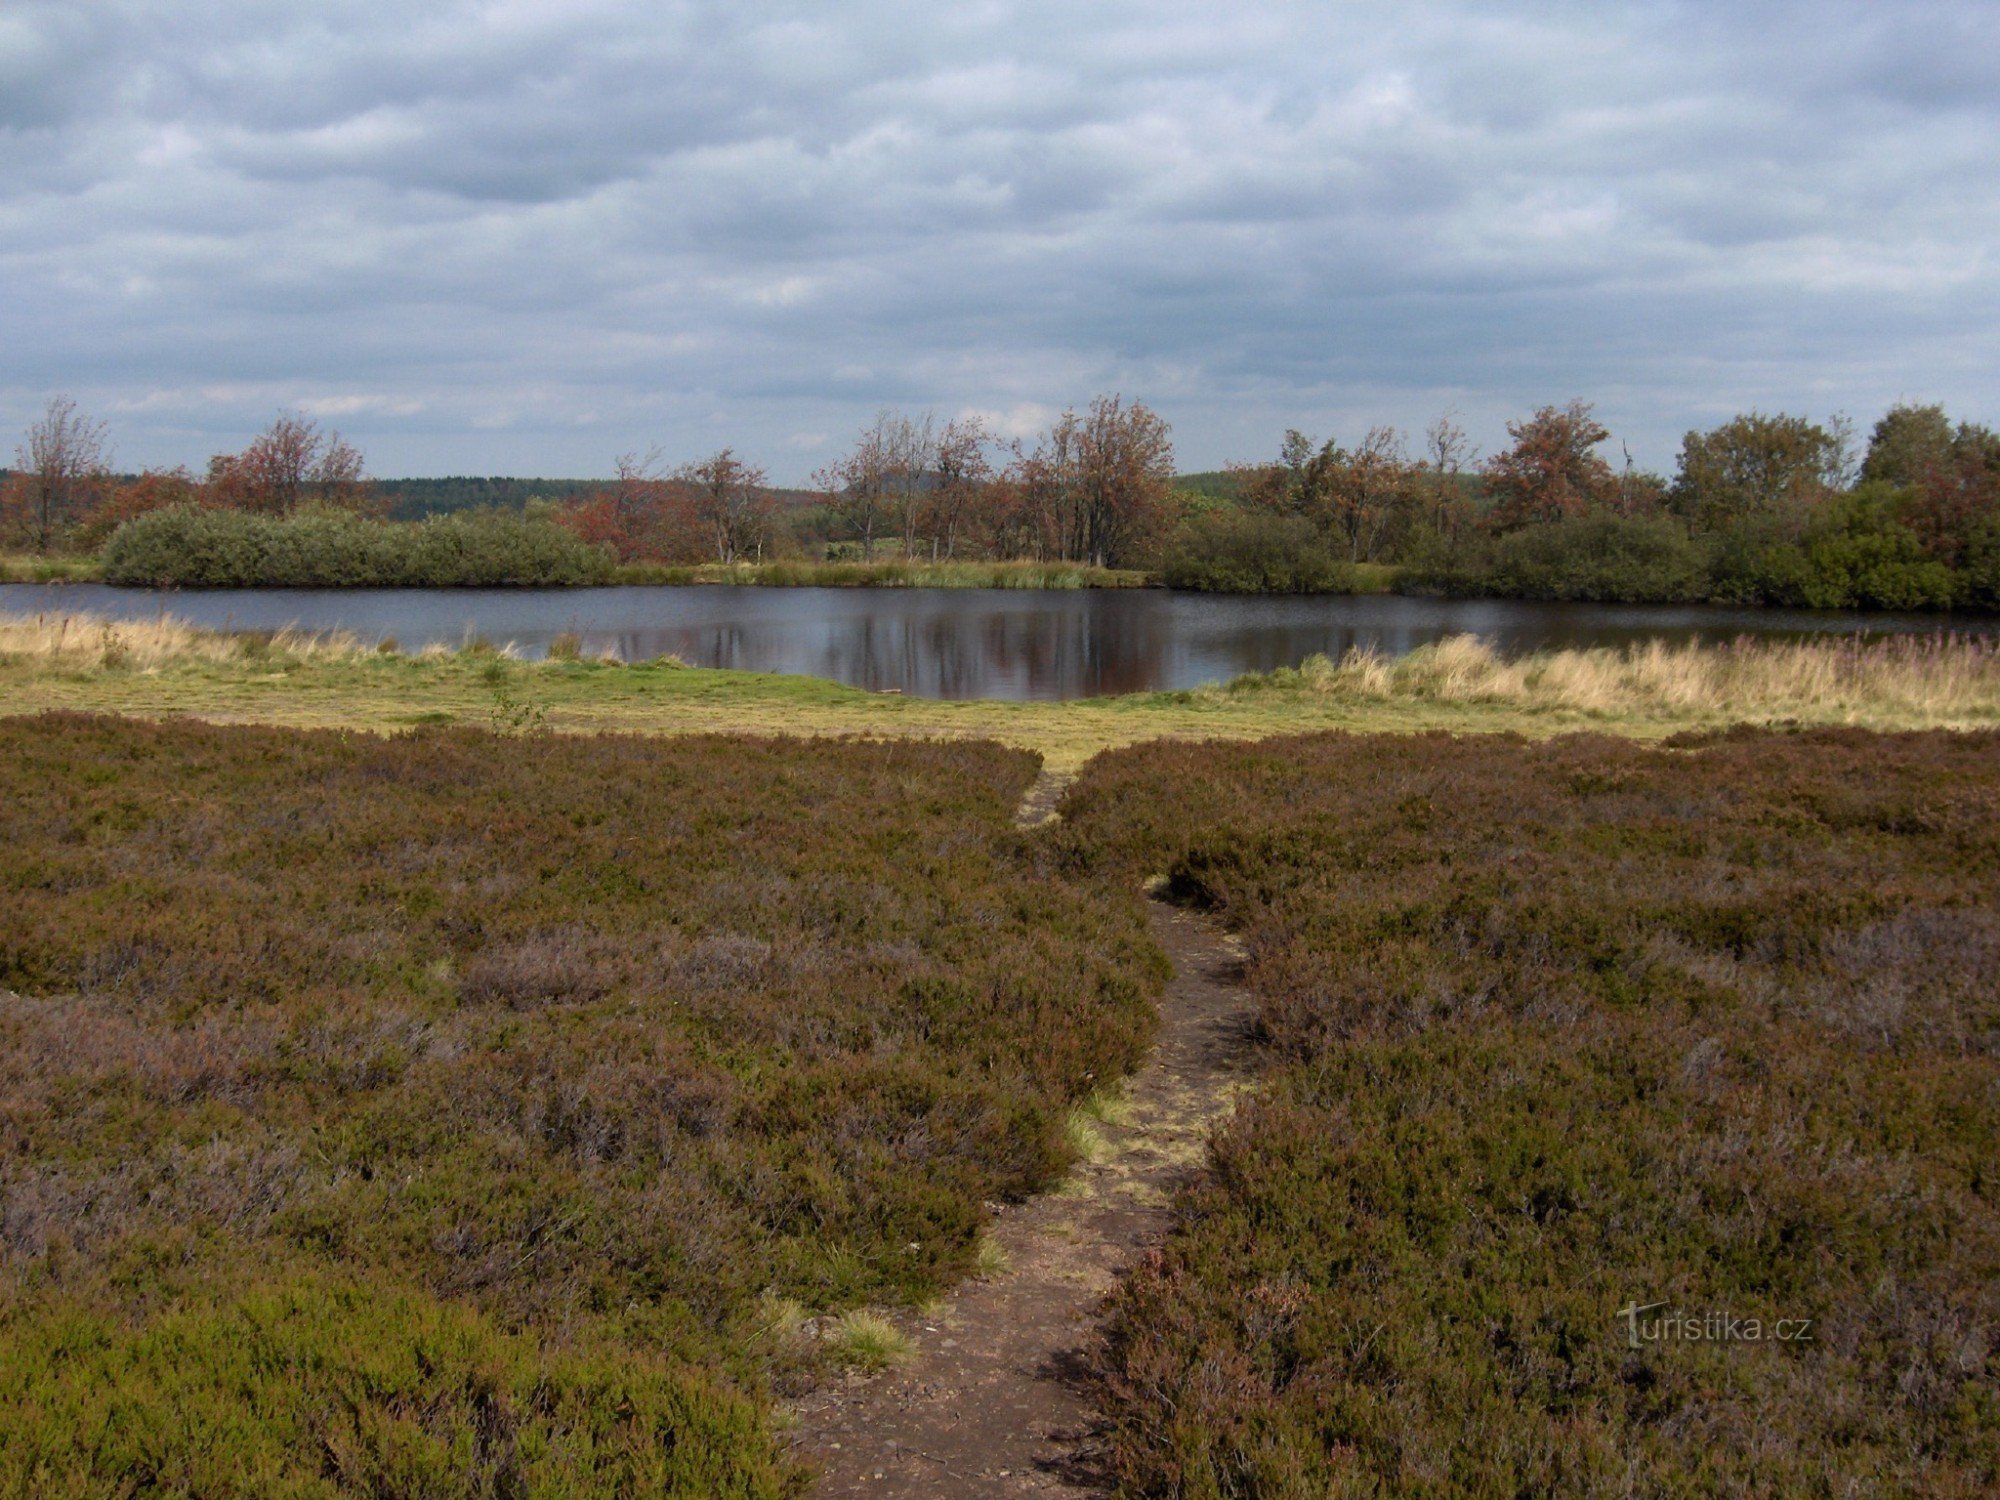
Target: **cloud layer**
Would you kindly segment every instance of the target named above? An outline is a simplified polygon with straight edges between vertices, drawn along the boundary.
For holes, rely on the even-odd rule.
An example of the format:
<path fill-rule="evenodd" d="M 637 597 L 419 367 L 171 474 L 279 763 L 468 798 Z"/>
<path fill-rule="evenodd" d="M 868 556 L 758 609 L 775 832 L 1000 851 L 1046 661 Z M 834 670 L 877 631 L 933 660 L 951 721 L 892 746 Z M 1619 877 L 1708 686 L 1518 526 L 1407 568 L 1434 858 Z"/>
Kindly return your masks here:
<path fill-rule="evenodd" d="M 412 8 L 379 0 L 51 0 L 0 12 L 0 422 L 17 431 L 60 389 L 110 421 L 124 464 L 191 462 L 239 445 L 282 405 L 317 413 L 361 444 L 377 473 L 605 473 L 615 453 L 657 443 L 677 458 L 732 444 L 799 480 L 881 404 L 985 411 L 1014 429 L 1105 388 L 1148 400 L 1174 421 L 1184 467 L 1268 454 L 1287 425 L 1347 436 L 1376 421 L 1414 429 L 1450 406 L 1490 449 L 1511 415 L 1582 394 L 1646 464 L 1669 466 L 1681 431 L 1753 406 L 1871 417 L 1902 395 L 1997 419 L 2000 9 L 1956 3 L 1260 3 L 724 5 L 528 0 Z"/>

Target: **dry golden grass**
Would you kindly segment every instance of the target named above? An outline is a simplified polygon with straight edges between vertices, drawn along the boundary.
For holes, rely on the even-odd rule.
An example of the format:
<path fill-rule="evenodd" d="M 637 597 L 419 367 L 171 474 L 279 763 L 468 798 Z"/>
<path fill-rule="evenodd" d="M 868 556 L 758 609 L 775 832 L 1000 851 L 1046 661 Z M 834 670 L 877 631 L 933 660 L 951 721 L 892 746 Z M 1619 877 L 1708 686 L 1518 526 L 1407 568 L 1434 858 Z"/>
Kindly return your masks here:
<path fill-rule="evenodd" d="M 1363 699 L 1408 699 L 1570 710 L 1587 714 L 1672 713 L 1743 715 L 1797 714 L 1814 717 L 1878 714 L 1986 720 L 2000 707 L 2000 649 L 1978 636 L 1902 637 L 1864 645 L 1850 638 L 1809 641 L 1740 641 L 1722 646 L 1649 642 L 1630 647 L 1558 650 L 1507 660 L 1477 637 L 1460 634 L 1394 659 L 1371 650 L 1352 650 L 1337 665 L 1324 655 L 1311 657 L 1294 674 L 1276 673 L 1233 683 L 1232 689 L 1295 686 L 1317 695 Z"/>
<path fill-rule="evenodd" d="M 357 657 L 374 650 L 350 632 L 308 632 L 290 628 L 267 634 L 227 633 L 202 630 L 165 613 L 151 620 L 115 620 L 83 614 L 46 613 L 29 616 L 0 616 L 0 656 L 26 664 L 71 669 L 127 669 L 150 671 L 194 662 L 219 663 L 269 659 L 273 655 L 294 658 Z"/>

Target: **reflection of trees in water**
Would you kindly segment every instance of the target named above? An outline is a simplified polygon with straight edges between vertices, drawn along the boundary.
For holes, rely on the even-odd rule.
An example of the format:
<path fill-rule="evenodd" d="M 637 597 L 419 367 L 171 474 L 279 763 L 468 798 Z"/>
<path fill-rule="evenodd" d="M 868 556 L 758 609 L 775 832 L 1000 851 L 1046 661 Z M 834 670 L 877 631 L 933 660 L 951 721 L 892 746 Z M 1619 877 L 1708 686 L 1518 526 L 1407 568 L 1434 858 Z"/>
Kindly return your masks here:
<path fill-rule="evenodd" d="M 980 633 L 984 656 L 1019 684 L 1023 696 L 1046 698 L 1096 696 L 1142 690 L 1159 682 L 1172 644 L 1169 632 L 1158 611 L 1130 610 L 1108 611 L 1097 606 L 1103 601 L 1091 598 L 1069 608 L 1043 614 L 1013 613 L 988 616 Z"/>

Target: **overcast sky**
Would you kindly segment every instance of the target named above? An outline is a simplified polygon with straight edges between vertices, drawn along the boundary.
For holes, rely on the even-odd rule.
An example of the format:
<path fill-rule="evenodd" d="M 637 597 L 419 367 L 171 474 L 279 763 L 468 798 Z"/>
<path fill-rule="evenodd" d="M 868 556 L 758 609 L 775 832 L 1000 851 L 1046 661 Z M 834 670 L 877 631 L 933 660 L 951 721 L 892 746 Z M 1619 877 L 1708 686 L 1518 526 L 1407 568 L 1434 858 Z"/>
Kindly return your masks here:
<path fill-rule="evenodd" d="M 108 422 L 121 467 L 189 462 L 241 445 L 284 406 L 309 412 L 359 444 L 374 474 L 604 474 L 616 454 L 657 444 L 675 461 L 734 444 L 784 481 L 802 480 L 880 406 L 985 412 L 1011 434 L 1110 389 L 1150 403 L 1172 421 L 1183 469 L 1270 456 L 1287 426 L 1349 439 L 1378 421 L 1416 431 L 1448 407 L 1491 452 L 1510 417 L 1582 395 L 1645 465 L 1670 470 L 1681 432 L 1751 407 L 1872 420 L 1895 398 L 1941 399 L 1959 415 L 2000 421 L 2000 7 L 1989 0 L 1682 3 L 979 3 L 729 4 L 559 0 L 417 5 L 401 0 L 3 0 L 0 20 L 0 457 L 57 390 Z"/>

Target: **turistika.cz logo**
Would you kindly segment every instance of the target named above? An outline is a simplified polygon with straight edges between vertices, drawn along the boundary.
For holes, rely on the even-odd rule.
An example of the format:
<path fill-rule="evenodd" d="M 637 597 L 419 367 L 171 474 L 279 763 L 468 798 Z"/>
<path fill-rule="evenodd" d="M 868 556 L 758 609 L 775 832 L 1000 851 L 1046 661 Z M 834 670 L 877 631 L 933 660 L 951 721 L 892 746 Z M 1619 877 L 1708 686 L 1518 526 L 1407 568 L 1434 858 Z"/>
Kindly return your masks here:
<path fill-rule="evenodd" d="M 1813 1318 L 1784 1318 L 1768 1321 L 1754 1317 L 1739 1317 L 1724 1311 L 1689 1313 L 1676 1309 L 1666 1312 L 1667 1302 L 1640 1305 L 1634 1303 L 1618 1310 L 1616 1316 L 1623 1326 L 1628 1347 L 1639 1350 L 1649 1344 L 1676 1342 L 1702 1342 L 1721 1343 L 1774 1341 L 1792 1343 L 1813 1341 Z"/>

